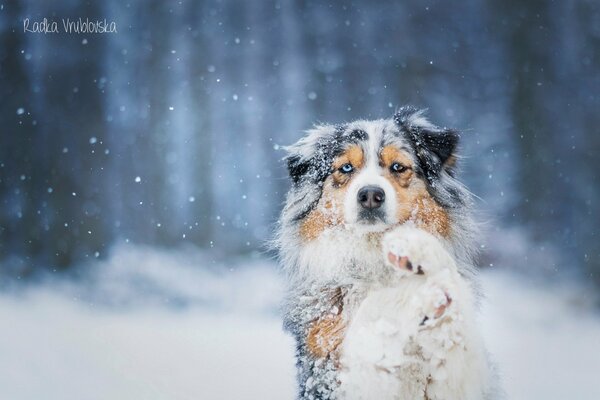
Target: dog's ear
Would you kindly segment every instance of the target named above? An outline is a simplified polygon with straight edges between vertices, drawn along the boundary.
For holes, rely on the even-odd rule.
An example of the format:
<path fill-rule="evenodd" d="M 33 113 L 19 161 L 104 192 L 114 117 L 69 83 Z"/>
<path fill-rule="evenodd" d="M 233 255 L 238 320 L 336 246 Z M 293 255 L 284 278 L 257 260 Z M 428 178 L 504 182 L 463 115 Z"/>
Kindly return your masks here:
<path fill-rule="evenodd" d="M 304 137 L 294 144 L 289 146 L 284 147 L 288 154 L 285 158 L 289 174 L 294 184 L 298 184 L 307 179 L 313 181 L 318 180 L 327 175 L 330 166 L 327 162 L 324 152 L 323 143 L 330 142 L 330 137 L 334 136 L 336 132 L 336 127 L 329 125 L 320 125 L 308 131 Z"/>
<path fill-rule="evenodd" d="M 310 164 L 307 160 L 303 160 L 301 156 L 297 154 L 289 154 L 285 159 L 290 177 L 293 183 L 295 184 L 299 183 L 302 179 L 309 171 Z"/>
<path fill-rule="evenodd" d="M 443 128 L 438 130 L 430 130 L 426 129 L 421 132 L 424 147 L 428 149 L 435 154 L 436 154 L 442 164 L 446 167 L 453 167 L 457 159 L 455 153 L 460 138 L 458 132 L 452 129 L 447 128 Z"/>
<path fill-rule="evenodd" d="M 424 116 L 424 110 L 419 110 L 410 106 L 399 108 L 394 116 L 394 120 L 413 147 L 419 162 L 421 168 L 430 182 L 443 170 L 453 175 L 456 160 L 456 150 L 460 138 L 458 132 L 452 129 L 438 127 L 429 122 Z"/>

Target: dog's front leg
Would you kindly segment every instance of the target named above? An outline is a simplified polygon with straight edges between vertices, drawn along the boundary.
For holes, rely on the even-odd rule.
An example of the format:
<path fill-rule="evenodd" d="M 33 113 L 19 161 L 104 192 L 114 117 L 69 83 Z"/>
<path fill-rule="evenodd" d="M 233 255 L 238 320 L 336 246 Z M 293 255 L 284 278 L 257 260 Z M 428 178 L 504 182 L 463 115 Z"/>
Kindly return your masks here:
<path fill-rule="evenodd" d="M 339 354 L 338 353 L 345 333 L 346 325 L 343 314 L 344 306 L 344 295 L 347 288 L 341 287 L 327 286 L 299 294 L 288 302 L 289 311 L 286 317 L 286 328 L 296 336 L 297 344 L 298 377 L 300 386 L 299 399 L 333 399 L 338 385 Z"/>
<path fill-rule="evenodd" d="M 310 324 L 306 338 L 307 348 L 313 357 L 320 358 L 330 357 L 337 360 L 337 351 L 342 341 L 344 332 L 346 325 L 344 321 L 340 310 L 339 312 L 326 314 L 317 319 Z"/>
<path fill-rule="evenodd" d="M 411 308 L 414 312 L 416 329 L 413 338 L 423 361 L 423 371 L 427 374 L 426 399 L 433 400 L 480 400 L 486 398 L 489 379 L 488 365 L 483 345 L 476 322 L 474 291 L 469 282 L 459 272 L 455 260 L 444 248 L 438 239 L 422 231 L 402 229 L 387 237 L 384 243 L 384 255 L 389 265 L 399 271 L 401 279 L 412 281 L 416 289 L 411 298 Z"/>
<path fill-rule="evenodd" d="M 478 331 L 471 289 L 466 281 L 455 271 L 449 269 L 438 272 L 427 278 L 414 299 L 414 307 L 420 310 L 417 321 L 419 326 L 415 339 L 423 358 L 428 377 L 426 389 L 427 399 L 434 400 L 460 399 L 469 400 L 479 400 L 485 398 L 489 381 L 487 361 L 482 341 Z"/>

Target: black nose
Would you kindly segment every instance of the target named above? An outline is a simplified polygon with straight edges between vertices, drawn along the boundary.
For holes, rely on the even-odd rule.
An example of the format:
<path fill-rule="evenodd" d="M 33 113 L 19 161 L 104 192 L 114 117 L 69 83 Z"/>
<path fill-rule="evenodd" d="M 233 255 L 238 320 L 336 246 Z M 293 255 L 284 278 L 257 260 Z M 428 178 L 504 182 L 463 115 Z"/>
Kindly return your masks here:
<path fill-rule="evenodd" d="M 374 186 L 368 186 L 361 188 L 358 192 L 357 199 L 361 206 L 366 209 L 371 210 L 379 208 L 383 203 L 385 199 L 385 192 L 380 187 Z"/>

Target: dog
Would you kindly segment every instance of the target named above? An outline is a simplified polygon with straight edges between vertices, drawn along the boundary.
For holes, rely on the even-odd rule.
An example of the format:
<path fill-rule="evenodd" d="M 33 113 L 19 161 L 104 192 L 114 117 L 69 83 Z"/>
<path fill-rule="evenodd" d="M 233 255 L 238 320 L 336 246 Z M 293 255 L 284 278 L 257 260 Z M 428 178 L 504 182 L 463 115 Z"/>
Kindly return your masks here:
<path fill-rule="evenodd" d="M 472 194 L 456 179 L 458 134 L 455 130 L 438 127 L 427 120 L 423 110 L 403 106 L 389 119 L 364 120 L 338 125 L 317 125 L 296 143 L 285 148 L 287 166 L 292 182 L 279 222 L 275 242 L 287 281 L 284 328 L 296 338 L 299 399 L 339 399 L 474 400 L 497 398 L 491 366 L 475 321 L 478 291 L 474 265 L 478 233 L 474 219 Z"/>

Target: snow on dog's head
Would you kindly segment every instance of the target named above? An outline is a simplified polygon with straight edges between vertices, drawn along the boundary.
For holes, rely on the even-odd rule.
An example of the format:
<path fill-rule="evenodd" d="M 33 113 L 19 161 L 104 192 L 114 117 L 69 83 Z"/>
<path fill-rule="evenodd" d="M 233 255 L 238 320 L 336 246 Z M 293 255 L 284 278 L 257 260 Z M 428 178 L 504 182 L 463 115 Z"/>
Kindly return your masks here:
<path fill-rule="evenodd" d="M 456 131 L 435 126 L 424 117 L 423 111 L 410 107 L 403 107 L 391 118 L 371 121 L 361 120 L 341 125 L 320 125 L 308 131 L 306 136 L 287 148 L 288 155 L 286 159 L 293 184 L 289 192 L 280 223 L 279 246 L 285 252 L 286 243 L 292 241 L 299 246 L 328 240 L 336 236 L 352 243 L 343 250 L 352 252 L 360 246 L 361 237 L 369 240 L 400 224 L 411 223 L 451 242 L 469 232 L 467 210 L 470 201 L 469 194 L 459 182 L 454 179 L 456 156 L 455 152 L 459 137 Z M 329 254 L 335 259 L 334 250 L 329 245 Z"/>
<path fill-rule="evenodd" d="M 450 232 L 448 216 L 445 208 L 451 205 L 451 191 L 446 193 L 436 184 L 443 175 L 451 176 L 455 158 L 454 152 L 459 138 L 455 131 L 434 126 L 422 116 L 422 112 L 412 108 L 402 108 L 392 119 L 369 121 L 362 120 L 339 126 L 321 125 L 309 131 L 308 135 L 295 144 L 286 148 L 289 153 L 287 160 L 290 174 L 294 183 L 293 191 L 298 192 L 300 198 L 292 199 L 293 219 L 298 222 L 301 236 L 306 240 L 313 240 L 328 229 L 342 227 L 363 232 L 382 231 L 394 225 L 412 221 L 441 236 L 447 236 Z"/>

